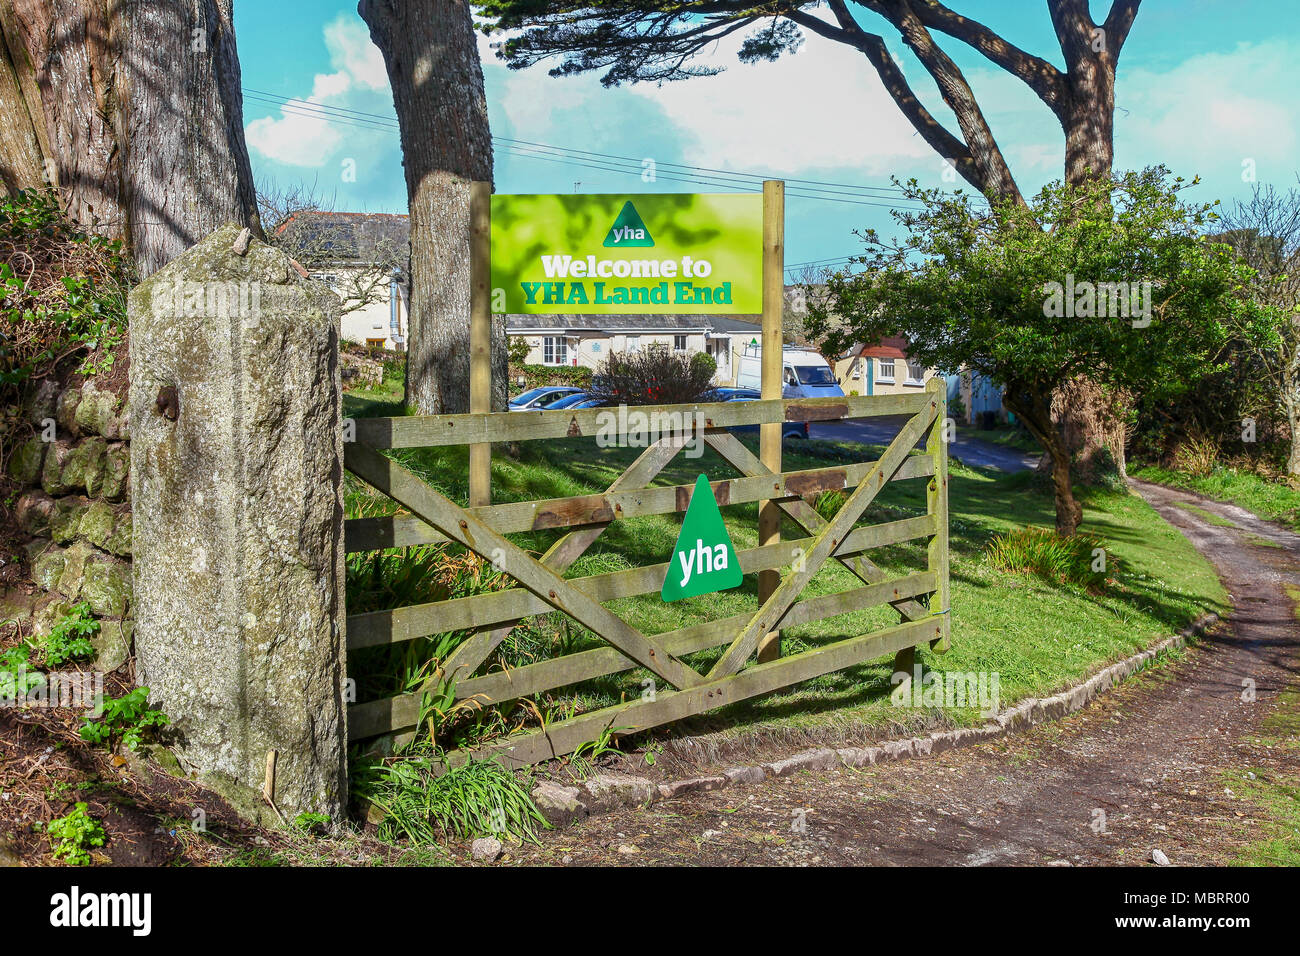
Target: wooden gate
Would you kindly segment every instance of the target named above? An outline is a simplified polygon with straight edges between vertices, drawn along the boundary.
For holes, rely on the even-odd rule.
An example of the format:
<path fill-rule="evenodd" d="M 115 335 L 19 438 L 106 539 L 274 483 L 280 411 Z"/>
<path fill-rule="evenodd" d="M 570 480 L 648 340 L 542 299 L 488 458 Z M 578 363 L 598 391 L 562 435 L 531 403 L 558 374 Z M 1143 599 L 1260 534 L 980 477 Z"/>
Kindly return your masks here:
<path fill-rule="evenodd" d="M 527 441 L 593 436 L 620 416 L 612 409 L 473 414 L 357 420 L 355 440 L 345 446 L 346 468 L 409 510 L 409 516 L 350 519 L 345 533 L 349 552 L 445 541 L 457 542 L 504 570 L 519 586 L 492 593 L 352 616 L 347 619 L 348 648 L 355 649 L 464 629 L 475 631 L 447 659 L 442 672 L 455 683 L 455 696 L 498 704 L 642 666 L 674 688 L 499 741 L 486 749 L 510 765 L 523 765 L 570 752 L 608 729 L 630 734 L 889 654 L 907 655 L 922 642 L 946 651 L 949 635 L 947 547 L 947 472 L 943 380 L 937 377 L 918 395 L 738 402 L 654 408 L 691 423 L 701 413 L 707 444 L 744 477 L 711 483 L 720 505 L 770 500 L 809 535 L 738 552 L 745 574 L 784 568 L 779 583 L 755 611 L 648 636 L 604 607 L 604 601 L 660 590 L 668 564 L 570 579 L 562 574 L 612 523 L 625 518 L 685 512 L 694 486 L 648 486 L 690 437 L 674 434 L 652 443 L 603 494 L 461 508 L 380 450 L 443 445 Z M 896 415 L 911 416 L 876 462 L 775 473 L 726 429 L 730 426 Z M 597 634 L 608 646 L 484 674 L 483 665 L 516 622 L 558 610 Z M 760 639 L 775 630 L 888 603 L 902 615 L 900 624 L 762 663 L 751 661 Z M 420 709 L 418 694 L 352 705 L 349 712 L 349 738 L 357 740 L 413 728 Z M 925 515 L 860 527 L 859 520 L 887 481 L 929 478 Z M 919 538 L 929 539 L 926 568 L 891 579 L 865 555 L 872 548 Z M 847 591 L 799 600 L 806 583 L 832 558 L 851 570 L 863 584 Z M 550 528 L 571 528 L 540 558 L 523 551 L 507 535 Z M 830 521 L 821 517 L 808 500 L 829 489 L 849 494 Z M 682 656 L 725 644 L 727 649 L 705 674 L 687 665 Z M 924 438 L 924 454 L 911 451 Z"/>
<path fill-rule="evenodd" d="M 345 451 L 345 468 L 406 508 L 410 515 L 347 520 L 345 538 L 349 553 L 437 542 L 458 542 L 501 569 L 519 585 L 503 591 L 347 617 L 347 647 L 352 650 L 463 630 L 474 632 L 443 661 L 441 678 L 454 682 L 455 698 L 498 704 L 642 667 L 673 688 L 503 739 L 482 749 L 515 767 L 568 753 L 605 732 L 632 733 L 759 695 L 889 654 L 896 654 L 896 668 L 911 673 L 914 648 L 924 642 L 943 652 L 949 643 L 947 474 L 944 379 L 933 378 L 924 391 L 903 395 L 782 400 L 783 183 L 769 180 L 763 190 L 762 400 L 641 408 L 676 422 L 703 423 L 704 439 L 742 477 L 711 483 L 719 506 L 759 501 L 759 546 L 737 553 L 744 574 L 759 574 L 758 606 L 752 611 L 653 635 L 644 634 L 604 606 L 612 600 L 661 590 L 668 564 L 575 578 L 563 575 L 612 523 L 626 518 L 686 512 L 695 485 L 650 486 L 693 435 L 678 431 L 651 443 L 603 494 L 490 505 L 490 444 L 617 435 L 623 444 L 631 415 L 608 409 L 490 413 L 490 183 L 474 183 L 471 195 L 472 276 L 470 414 L 359 419 Z M 782 422 L 818 422 L 891 415 L 910 416 L 878 460 L 836 467 L 784 472 L 781 465 Z M 555 611 L 568 615 L 608 645 L 504 670 L 488 670 L 493 652 L 522 619 Z M 469 445 L 469 507 L 460 507 L 383 453 L 384 449 Z M 780 658 L 777 630 L 884 604 L 899 611 L 901 623 Z M 351 705 L 347 733 L 352 741 L 411 730 L 420 718 L 421 696 L 412 694 Z M 926 514 L 867 526 L 858 523 L 887 481 L 929 478 Z M 926 568 L 892 578 L 865 556 L 871 548 L 928 538 Z M 801 598 L 805 585 L 832 559 L 851 571 L 862 585 L 838 593 Z M 508 535 L 546 529 L 570 529 L 539 558 L 524 551 Z M 851 492 L 829 521 L 809 503 L 824 491 Z M 703 674 L 682 660 L 695 652 L 726 645 L 719 659 Z M 760 425 L 760 454 L 754 455 L 727 428 Z M 800 527 L 807 537 L 781 541 L 782 513 Z M 924 438 L 924 454 L 912 453 Z"/>

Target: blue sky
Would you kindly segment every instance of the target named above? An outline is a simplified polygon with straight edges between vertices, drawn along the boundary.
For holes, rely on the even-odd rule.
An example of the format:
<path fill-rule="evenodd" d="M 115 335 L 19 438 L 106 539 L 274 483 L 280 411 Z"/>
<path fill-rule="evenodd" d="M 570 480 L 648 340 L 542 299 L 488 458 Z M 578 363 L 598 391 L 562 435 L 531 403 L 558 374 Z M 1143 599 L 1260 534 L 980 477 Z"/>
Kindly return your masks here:
<path fill-rule="evenodd" d="M 787 186 L 787 264 L 836 259 L 859 251 L 853 230 L 871 227 L 890 234 L 890 175 L 943 186 L 945 167 L 902 118 L 860 53 L 812 36 L 797 54 L 750 67 L 736 62 L 734 46 L 717 48 L 707 59 L 727 69 L 717 76 L 675 83 L 603 89 L 595 75 L 556 80 L 543 68 L 508 72 L 481 42 L 492 130 L 497 140 L 495 171 L 498 192 L 724 191 L 712 183 L 671 181 L 669 175 L 718 179 L 715 173 L 682 171 L 669 164 L 874 188 L 842 195 L 837 187 Z M 1293 95 L 1300 86 L 1300 20 L 1293 0 L 1145 0 L 1121 58 L 1117 88 L 1116 167 L 1123 170 L 1163 162 L 1183 177 L 1201 176 L 1196 198 L 1229 200 L 1249 194 L 1249 172 L 1260 181 L 1294 186 L 1300 163 L 1300 110 Z M 405 213 L 405 189 L 391 97 L 381 58 L 352 2 L 284 0 L 273 4 L 238 0 L 236 30 L 244 81 L 246 133 L 258 182 L 308 183 L 342 210 Z M 940 40 L 969 78 L 1023 191 L 1061 176 L 1063 138 L 1055 119 L 1026 88 L 953 40 Z M 1062 65 L 1042 0 L 952 0 L 951 6 L 997 30 L 1013 43 Z M 927 106 L 956 127 L 923 70 L 877 17 L 861 12 L 862 25 L 881 31 Z M 630 158 L 631 173 L 574 165 L 584 157 L 525 146 L 526 142 Z M 352 113 L 353 124 L 324 120 L 283 102 L 293 97 Z M 646 158 L 655 161 L 659 181 L 647 185 L 639 173 Z M 1093 2 L 1095 20 L 1109 4 Z"/>

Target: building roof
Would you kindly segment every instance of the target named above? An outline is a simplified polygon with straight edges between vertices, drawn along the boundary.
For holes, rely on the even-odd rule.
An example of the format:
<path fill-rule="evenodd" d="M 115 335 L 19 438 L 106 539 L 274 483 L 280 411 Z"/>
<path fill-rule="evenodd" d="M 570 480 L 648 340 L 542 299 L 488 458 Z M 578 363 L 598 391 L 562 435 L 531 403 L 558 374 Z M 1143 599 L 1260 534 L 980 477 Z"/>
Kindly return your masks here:
<path fill-rule="evenodd" d="M 404 268 L 409 256 L 409 216 L 396 214 L 334 212 L 309 210 L 294 213 L 276 231 L 290 251 L 301 253 L 301 257 L 316 263 L 326 260 L 342 263 L 373 264 L 400 264 Z"/>

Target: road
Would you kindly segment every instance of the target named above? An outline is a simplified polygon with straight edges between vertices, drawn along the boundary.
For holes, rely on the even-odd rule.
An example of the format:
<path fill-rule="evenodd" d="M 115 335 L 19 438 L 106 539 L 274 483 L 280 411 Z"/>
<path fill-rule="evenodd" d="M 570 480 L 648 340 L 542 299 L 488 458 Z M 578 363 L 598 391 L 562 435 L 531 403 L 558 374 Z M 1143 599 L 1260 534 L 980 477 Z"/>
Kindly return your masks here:
<path fill-rule="evenodd" d="M 1011 472 L 1027 470 L 1036 467 L 1040 455 L 1002 446 L 960 433 L 949 445 L 950 456 L 973 466 Z M 888 416 L 832 423 L 811 423 L 810 438 L 877 444 L 888 444 L 907 420 L 907 416 Z"/>
<path fill-rule="evenodd" d="M 1143 864 L 1157 847 L 1174 865 L 1227 862 L 1234 846 L 1263 838 L 1256 806 L 1243 800 L 1248 768 L 1262 780 L 1292 780 L 1300 765 L 1296 748 L 1270 742 L 1280 731 L 1263 723 L 1277 709 L 1282 690 L 1295 691 L 1300 645 L 1295 609 L 1285 590 L 1300 583 L 1300 538 L 1230 506 L 1156 486 L 1139 485 L 1137 489 L 1215 565 L 1236 606 L 1226 622 L 1177 659 L 1137 676 L 1071 716 L 967 748 L 866 768 L 808 772 L 657 803 L 645 810 L 620 810 L 541 837 L 541 846 L 523 846 L 510 857 L 514 862 L 583 865 L 1103 865 Z M 1177 504 L 1191 502 L 1233 524 L 1221 527 Z"/>

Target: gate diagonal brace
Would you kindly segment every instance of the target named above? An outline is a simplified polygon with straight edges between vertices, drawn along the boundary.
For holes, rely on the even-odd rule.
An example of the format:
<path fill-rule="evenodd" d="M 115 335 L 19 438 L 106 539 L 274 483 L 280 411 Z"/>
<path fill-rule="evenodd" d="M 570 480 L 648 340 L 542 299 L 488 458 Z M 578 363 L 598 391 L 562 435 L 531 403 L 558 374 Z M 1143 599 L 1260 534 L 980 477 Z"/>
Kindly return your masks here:
<path fill-rule="evenodd" d="M 429 486 L 402 465 L 357 441 L 345 445 L 345 463 L 348 469 L 457 542 L 490 561 L 496 552 L 510 564 L 509 574 L 545 602 L 567 614 L 631 658 L 680 690 L 704 683 L 704 678 L 634 627 L 623 621 L 535 558 Z"/>

